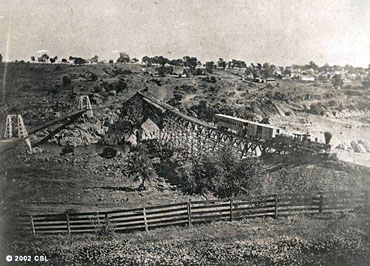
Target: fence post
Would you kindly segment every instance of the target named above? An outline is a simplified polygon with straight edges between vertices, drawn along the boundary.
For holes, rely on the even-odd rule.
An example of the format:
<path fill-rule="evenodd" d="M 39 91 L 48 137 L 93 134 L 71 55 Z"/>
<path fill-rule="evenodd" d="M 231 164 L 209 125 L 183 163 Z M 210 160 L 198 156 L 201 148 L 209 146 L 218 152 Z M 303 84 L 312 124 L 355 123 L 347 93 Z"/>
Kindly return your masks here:
<path fill-rule="evenodd" d="M 105 213 L 105 222 L 107 228 L 109 223 L 109 218 L 108 213 Z"/>
<path fill-rule="evenodd" d="M 323 209 L 323 193 L 321 192 L 319 192 L 319 196 L 320 200 L 319 205 L 319 213 L 322 213 Z"/>
<path fill-rule="evenodd" d="M 143 210 L 143 214 L 145 227 L 145 231 L 148 233 L 149 232 L 147 220 L 146 214 L 146 210 L 144 206 Z"/>
<path fill-rule="evenodd" d="M 70 223 L 69 217 L 69 214 L 67 212 L 66 216 L 67 226 L 68 233 L 70 236 L 71 232 Z"/>
<path fill-rule="evenodd" d="M 234 221 L 233 220 L 233 199 L 230 199 L 230 222 Z"/>
<path fill-rule="evenodd" d="M 187 207 L 188 221 L 188 226 L 189 228 L 192 224 L 191 217 L 191 200 L 189 199 L 187 203 Z"/>
<path fill-rule="evenodd" d="M 278 196 L 279 195 L 275 194 L 275 215 L 274 213 L 276 219 L 278 216 Z"/>
<path fill-rule="evenodd" d="M 34 224 L 32 215 L 30 215 L 30 220 L 31 224 L 32 232 L 35 237 L 36 234 Z"/>

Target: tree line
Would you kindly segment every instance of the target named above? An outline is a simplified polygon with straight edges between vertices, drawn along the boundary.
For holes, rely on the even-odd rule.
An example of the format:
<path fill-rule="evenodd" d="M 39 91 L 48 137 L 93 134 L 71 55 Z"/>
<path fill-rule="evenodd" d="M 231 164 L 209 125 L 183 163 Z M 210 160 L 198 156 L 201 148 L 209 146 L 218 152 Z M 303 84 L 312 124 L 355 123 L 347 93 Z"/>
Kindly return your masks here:
<path fill-rule="evenodd" d="M 302 71 L 313 71 L 317 73 L 321 72 L 325 73 L 342 71 L 343 70 L 350 74 L 356 74 L 370 71 L 370 63 L 367 68 L 353 66 L 348 64 L 343 67 L 339 65 L 333 65 L 325 64 L 321 66 L 312 61 L 307 64 L 300 65 L 294 64 L 291 66 L 277 66 L 273 64 L 265 63 L 251 63 L 248 65 L 245 61 L 234 59 L 227 61 L 220 57 L 217 62 L 211 61 L 206 61 L 204 64 L 194 56 L 184 56 L 183 58 L 171 59 L 161 56 L 152 56 L 154 57 L 145 56 L 141 58 L 141 63 L 150 66 L 156 65 L 163 66 L 167 64 L 173 66 L 188 67 L 192 69 L 199 67 L 205 67 L 209 73 L 216 68 L 222 69 L 231 68 L 231 69 L 236 68 L 245 69 L 245 74 L 261 77 L 269 77 L 277 71 L 283 74 L 290 74 L 293 69 L 299 69 Z M 70 56 L 68 59 L 64 58 L 60 59 L 60 63 L 71 63 L 79 65 L 90 63 L 100 63 L 98 55 L 94 55 L 92 58 L 88 59 L 76 56 Z M 48 63 L 53 63 L 58 62 L 58 56 L 51 57 L 45 53 L 38 57 L 30 56 L 31 62 Z M 117 63 L 139 63 L 140 60 L 136 58 L 131 58 L 127 52 L 120 52 L 119 56 L 116 60 Z M 0 62 L 3 62 L 3 57 L 0 53 Z M 110 59 L 108 63 L 114 63 L 114 60 Z"/>

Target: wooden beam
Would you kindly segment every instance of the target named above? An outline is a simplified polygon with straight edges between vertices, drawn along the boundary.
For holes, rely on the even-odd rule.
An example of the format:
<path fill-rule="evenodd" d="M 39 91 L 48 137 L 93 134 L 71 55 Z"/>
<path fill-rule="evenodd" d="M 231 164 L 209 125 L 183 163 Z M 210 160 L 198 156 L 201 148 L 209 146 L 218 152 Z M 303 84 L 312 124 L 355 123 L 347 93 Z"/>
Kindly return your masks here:
<path fill-rule="evenodd" d="M 189 199 L 187 203 L 187 207 L 188 221 L 188 227 L 191 227 L 192 226 L 191 211 L 191 200 Z"/>
<path fill-rule="evenodd" d="M 149 232 L 148 225 L 147 221 L 146 210 L 144 206 L 143 211 L 143 216 L 144 220 L 145 230 L 148 234 Z"/>

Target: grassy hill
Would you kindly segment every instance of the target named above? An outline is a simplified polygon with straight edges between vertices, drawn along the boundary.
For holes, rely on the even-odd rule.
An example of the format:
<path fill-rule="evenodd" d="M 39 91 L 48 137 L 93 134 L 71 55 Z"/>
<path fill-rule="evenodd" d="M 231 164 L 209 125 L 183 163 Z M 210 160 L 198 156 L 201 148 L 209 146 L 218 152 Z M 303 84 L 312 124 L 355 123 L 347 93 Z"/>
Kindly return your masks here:
<path fill-rule="evenodd" d="M 333 89 L 331 84 L 321 82 L 309 83 L 280 80 L 277 87 L 243 80 L 241 71 L 236 69 L 216 70 L 209 76 L 215 79 L 204 76 L 195 76 L 181 79 L 177 75 L 161 77 L 155 75 L 155 66 L 150 67 L 136 64 L 107 64 L 85 65 L 9 63 L 7 67 L 5 94 L 6 104 L 0 107 L 0 131 L 4 130 L 6 113 L 21 113 L 28 129 L 70 112 L 77 106 L 78 95 L 88 94 L 94 106 L 114 102 L 110 108 L 95 111 L 94 119 L 82 119 L 66 131 L 67 137 L 74 133 L 78 139 L 87 132 L 96 140 L 101 138 L 90 130 L 103 131 L 104 126 L 110 128 L 119 122 L 121 108 L 125 101 L 138 90 L 143 90 L 154 95 L 165 102 L 169 102 L 182 111 L 206 121 L 211 121 L 214 113 L 224 113 L 251 119 L 260 119 L 268 116 L 272 123 L 290 130 L 308 131 L 314 136 L 323 139 L 323 133 L 328 130 L 334 133 L 332 141 L 335 145 L 343 141 L 362 139 L 366 138 L 367 117 L 369 98 L 368 91 L 358 91 L 354 96 L 346 90 Z M 124 169 L 125 156 L 115 161 L 99 158 L 102 147 L 89 149 L 70 158 L 60 156 L 61 148 L 55 148 L 45 147 L 45 152 L 37 155 L 28 155 L 21 149 L 10 157 L 19 157 L 20 164 L 15 167 L 5 163 L 2 173 L 7 172 L 7 178 L 2 181 L 14 188 L 10 181 L 14 179 L 21 181 L 24 190 L 36 179 L 37 188 L 50 188 L 50 184 L 56 184 L 55 189 L 50 189 L 50 198 L 37 193 L 32 194 L 33 201 L 38 206 L 56 202 L 62 206 L 67 203 L 72 206 L 84 208 L 103 203 L 107 206 L 112 202 L 119 203 L 128 198 L 135 198 L 129 204 L 143 203 L 137 196 L 131 196 L 132 192 L 121 189 L 112 194 L 109 189 L 101 189 L 101 187 L 128 186 L 134 182 L 121 174 Z M 294 158 L 274 158 L 264 160 L 263 175 L 266 182 L 266 192 L 285 191 L 293 188 L 297 191 L 311 189 L 349 188 L 354 185 L 358 187 L 367 183 L 366 177 L 367 171 L 360 172 L 350 167 L 342 167 L 332 163 L 326 164 L 311 158 L 302 158 L 301 163 Z M 69 201 L 54 201 L 52 196 L 68 192 L 64 190 L 71 185 L 75 188 L 70 191 Z M 53 181 L 52 169 L 59 169 L 60 163 L 64 165 L 60 173 L 66 177 Z M 43 174 L 52 178 L 37 178 L 40 169 L 45 169 Z M 0 64 L 0 82 L 3 78 L 5 64 Z M 177 177 L 161 176 L 168 181 L 174 181 Z M 31 169 L 32 178 L 25 175 L 26 169 Z M 356 154 L 363 157 L 366 164 L 367 153 Z M 107 172 L 115 176 L 116 180 L 106 176 Z M 99 129 L 94 129 L 92 125 L 99 125 Z M 81 143 L 90 143 L 84 139 L 81 139 Z M 316 180 L 310 185 L 309 179 Z M 179 74 L 182 69 L 174 69 Z M 119 182 L 127 183 L 119 186 Z M 348 151 L 347 156 L 353 153 Z"/>

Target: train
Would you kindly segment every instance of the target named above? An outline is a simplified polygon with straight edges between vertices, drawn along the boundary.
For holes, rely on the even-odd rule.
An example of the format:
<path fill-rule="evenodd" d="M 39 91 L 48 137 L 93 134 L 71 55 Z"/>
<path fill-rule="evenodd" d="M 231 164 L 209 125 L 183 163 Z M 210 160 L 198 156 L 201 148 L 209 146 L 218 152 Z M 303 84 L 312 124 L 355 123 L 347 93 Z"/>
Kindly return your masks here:
<path fill-rule="evenodd" d="M 272 140 L 277 139 L 284 142 L 284 140 L 291 140 L 303 143 L 306 142 L 311 142 L 310 135 L 302 132 L 289 133 L 278 127 L 267 124 L 259 123 L 223 114 L 214 114 L 214 120 L 215 126 L 219 129 L 223 130 L 230 131 L 236 134 L 263 141 L 268 141 Z M 315 141 L 317 142 L 317 138 Z"/>
<path fill-rule="evenodd" d="M 238 118 L 232 116 L 221 114 L 214 114 L 214 122 L 217 128 L 223 130 L 231 131 L 237 134 L 242 135 L 246 135 L 253 138 L 266 140 L 270 140 L 281 134 L 283 131 L 282 129 L 268 124 L 264 124 L 250 121 L 244 119 Z"/>

